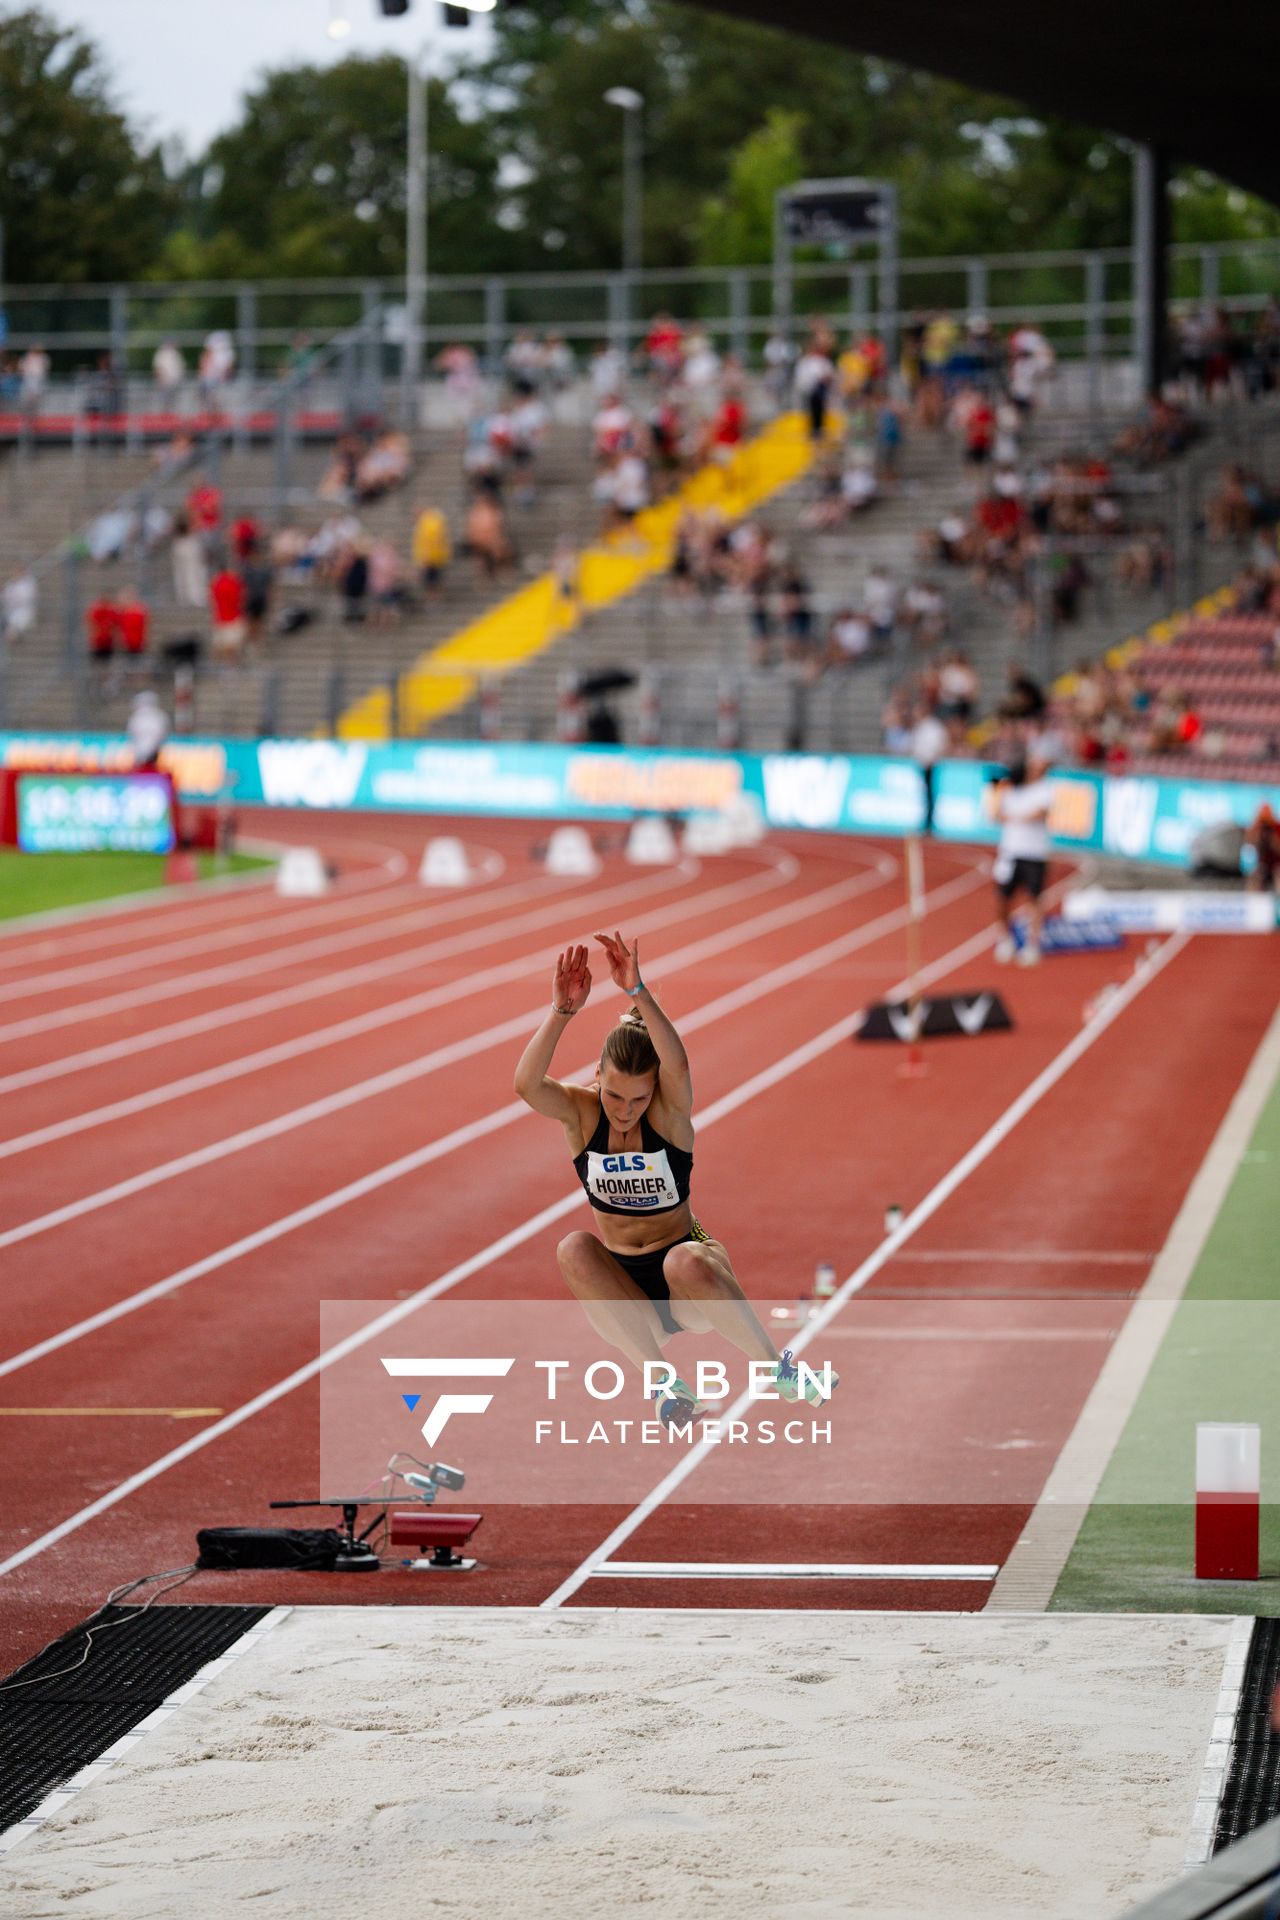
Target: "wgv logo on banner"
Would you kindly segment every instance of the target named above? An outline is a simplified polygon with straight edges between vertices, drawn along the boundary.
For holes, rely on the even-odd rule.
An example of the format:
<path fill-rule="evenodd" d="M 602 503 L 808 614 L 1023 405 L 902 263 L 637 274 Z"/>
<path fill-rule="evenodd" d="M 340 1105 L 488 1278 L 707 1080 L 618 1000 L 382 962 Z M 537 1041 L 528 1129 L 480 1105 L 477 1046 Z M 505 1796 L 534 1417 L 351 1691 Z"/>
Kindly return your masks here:
<path fill-rule="evenodd" d="M 850 775 L 849 763 L 846 759 L 817 756 L 765 756 L 762 769 L 767 813 L 771 825 L 792 825 L 812 829 L 828 829 L 840 826 Z"/>
<path fill-rule="evenodd" d="M 1103 818 L 1103 843 L 1106 850 L 1131 858 L 1144 858 L 1149 852 L 1159 795 L 1156 781 L 1140 779 L 1116 779 L 1107 783 L 1104 789 Z"/>
<path fill-rule="evenodd" d="M 272 741 L 259 744 L 258 761 L 265 803 L 325 809 L 353 806 L 366 763 L 367 747 L 326 741 Z"/>

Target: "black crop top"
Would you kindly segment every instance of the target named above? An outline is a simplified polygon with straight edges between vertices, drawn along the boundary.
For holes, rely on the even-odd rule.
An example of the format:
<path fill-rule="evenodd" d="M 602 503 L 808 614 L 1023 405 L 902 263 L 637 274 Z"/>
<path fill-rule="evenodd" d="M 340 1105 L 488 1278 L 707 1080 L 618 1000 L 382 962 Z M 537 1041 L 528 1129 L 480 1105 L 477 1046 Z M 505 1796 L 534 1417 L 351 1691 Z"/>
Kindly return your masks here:
<path fill-rule="evenodd" d="M 688 1200 L 694 1154 L 665 1140 L 649 1122 L 646 1115 L 640 1116 L 642 1151 L 610 1152 L 608 1144 L 610 1124 L 602 1108 L 599 1122 L 585 1149 L 574 1158 L 574 1167 L 586 1191 L 589 1202 L 596 1211 L 633 1217 L 671 1212 Z"/>

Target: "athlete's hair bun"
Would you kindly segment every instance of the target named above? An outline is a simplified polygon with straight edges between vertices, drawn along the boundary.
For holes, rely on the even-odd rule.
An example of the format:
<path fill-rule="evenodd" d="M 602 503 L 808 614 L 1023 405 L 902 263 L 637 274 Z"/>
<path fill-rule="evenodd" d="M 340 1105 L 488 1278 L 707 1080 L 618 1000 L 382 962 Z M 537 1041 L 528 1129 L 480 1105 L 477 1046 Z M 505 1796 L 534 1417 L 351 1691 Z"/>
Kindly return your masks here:
<path fill-rule="evenodd" d="M 647 1033 L 647 1027 L 644 1017 L 638 1008 L 633 1004 L 625 1008 L 620 1014 L 617 1024 L 621 1027 L 631 1027 L 642 1033 Z"/>

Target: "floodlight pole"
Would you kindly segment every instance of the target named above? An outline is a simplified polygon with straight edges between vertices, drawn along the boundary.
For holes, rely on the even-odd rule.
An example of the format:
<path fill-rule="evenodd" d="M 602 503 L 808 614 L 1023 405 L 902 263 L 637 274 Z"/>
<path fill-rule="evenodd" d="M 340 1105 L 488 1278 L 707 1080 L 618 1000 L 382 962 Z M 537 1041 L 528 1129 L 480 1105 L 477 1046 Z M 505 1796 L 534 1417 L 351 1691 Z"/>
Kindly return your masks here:
<path fill-rule="evenodd" d="M 638 90 L 624 86 L 613 86 L 604 93 L 604 100 L 623 112 L 623 227 L 622 264 L 624 272 L 629 275 L 638 272 L 642 265 L 642 119 L 645 102 Z"/>
<path fill-rule="evenodd" d="M 1168 156 L 1161 150 L 1143 143 L 1134 150 L 1133 195 L 1133 320 L 1134 349 L 1143 396 L 1160 392 L 1167 366 L 1167 313 L 1170 225 Z"/>
<path fill-rule="evenodd" d="M 426 295 L 428 232 L 429 42 L 424 42 L 416 55 L 410 53 L 406 59 L 408 90 L 408 143 L 406 176 L 405 323 L 403 354 L 402 405 L 404 425 L 411 432 L 416 424 L 417 396 L 422 376 Z"/>

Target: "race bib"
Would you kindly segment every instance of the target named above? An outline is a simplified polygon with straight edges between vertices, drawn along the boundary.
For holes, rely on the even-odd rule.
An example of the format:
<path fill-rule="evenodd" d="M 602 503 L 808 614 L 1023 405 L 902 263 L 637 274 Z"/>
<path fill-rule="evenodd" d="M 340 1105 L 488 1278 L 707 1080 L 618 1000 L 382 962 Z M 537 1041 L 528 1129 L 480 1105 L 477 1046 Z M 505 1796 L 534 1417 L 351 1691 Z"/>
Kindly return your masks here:
<path fill-rule="evenodd" d="M 637 1212 L 659 1211 L 680 1205 L 680 1198 L 665 1148 L 657 1152 L 589 1153 L 586 1185 L 589 1196 L 607 1206 Z"/>

